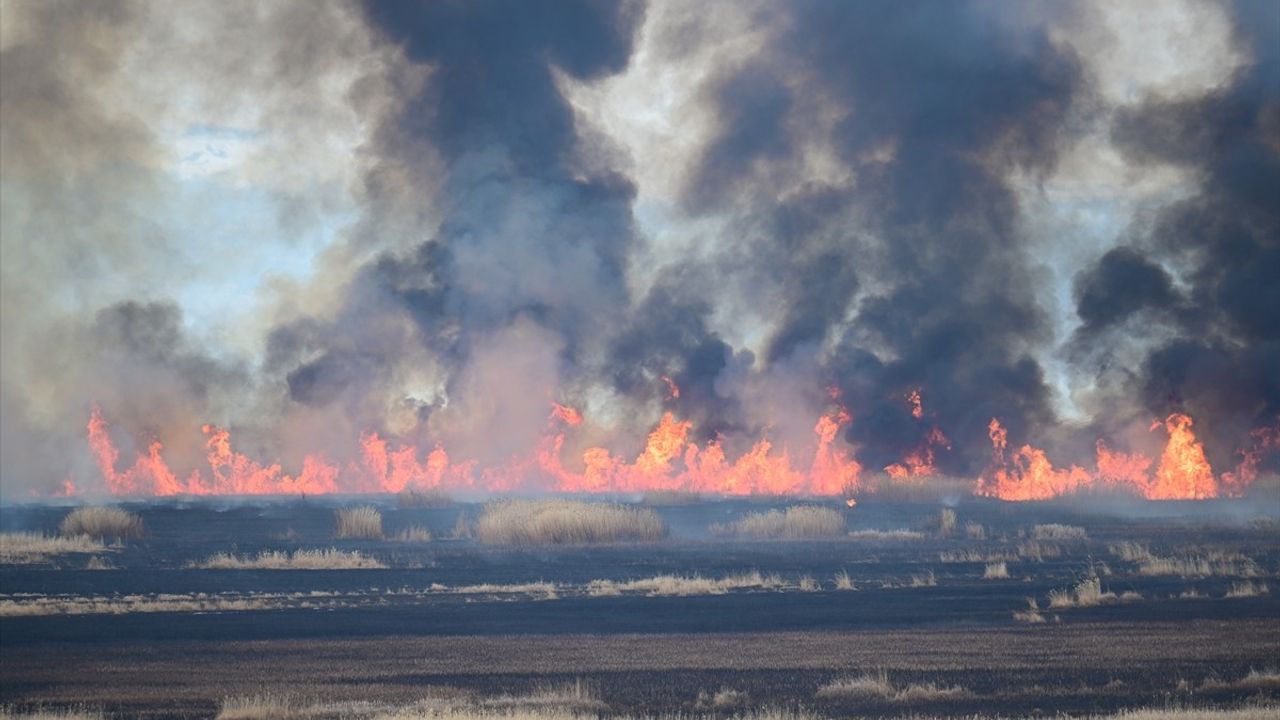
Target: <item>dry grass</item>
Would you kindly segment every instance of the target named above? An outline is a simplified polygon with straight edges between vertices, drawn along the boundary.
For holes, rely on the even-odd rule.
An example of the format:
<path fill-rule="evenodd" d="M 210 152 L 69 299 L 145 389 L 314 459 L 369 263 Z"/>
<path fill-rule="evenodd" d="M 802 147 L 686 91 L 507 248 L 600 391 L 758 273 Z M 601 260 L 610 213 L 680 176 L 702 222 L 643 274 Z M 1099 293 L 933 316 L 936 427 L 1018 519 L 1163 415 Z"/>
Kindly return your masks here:
<path fill-rule="evenodd" d="M 1021 543 L 1016 547 L 1016 553 L 1017 559 L 1040 562 L 1047 558 L 1054 558 L 1062 556 L 1062 551 L 1060 547 L 1053 544 L 1036 541 Z"/>
<path fill-rule="evenodd" d="M 1017 560 L 1019 556 L 1015 552 L 999 551 L 986 551 L 978 549 L 958 549 L 939 552 L 939 561 L 946 563 L 990 563 Z"/>
<path fill-rule="evenodd" d="M 988 563 L 984 569 L 983 578 L 988 580 L 999 579 L 1008 579 L 1009 575 L 1007 563 L 1003 562 Z"/>
<path fill-rule="evenodd" d="M 85 569 L 99 571 L 112 570 L 116 569 L 113 563 L 108 559 L 96 556 L 90 558 L 86 564 Z"/>
<path fill-rule="evenodd" d="M 88 506 L 74 509 L 62 520 L 59 529 L 59 534 L 65 537 L 73 537 L 85 535 L 96 538 L 140 538 L 145 532 L 144 524 L 138 515 L 119 508 L 102 506 Z"/>
<path fill-rule="evenodd" d="M 451 496 L 441 490 L 423 490 L 407 489 L 397 494 L 397 505 L 402 508 L 441 508 L 450 507 L 454 502 Z"/>
<path fill-rule="evenodd" d="M 619 582 L 608 580 L 594 580 L 586 586 L 587 594 L 594 596 L 614 596 L 629 592 L 646 594 L 652 596 L 683 596 L 724 594 L 730 591 L 747 589 L 762 590 L 778 589 L 786 585 L 777 575 L 763 576 L 757 571 L 730 575 L 718 579 L 699 576 L 660 575 L 648 578 Z"/>
<path fill-rule="evenodd" d="M 1127 541 L 1109 545 L 1108 547 L 1111 554 L 1126 562 L 1143 562 L 1151 559 L 1154 557 L 1147 546 L 1142 544 Z"/>
<path fill-rule="evenodd" d="M 93 553 L 104 552 L 107 548 L 98 540 L 87 535 L 78 535 L 70 537 L 50 537 L 33 533 L 2 533 L 0 537 L 0 564 L 31 564 L 42 563 L 57 555 L 76 553 Z"/>
<path fill-rule="evenodd" d="M 529 710 L 546 710 L 599 711 L 608 706 L 600 699 L 598 689 L 591 683 L 579 679 L 564 684 L 542 686 L 529 693 L 521 695 L 503 695 L 484 699 L 479 702 L 481 707 L 517 711 L 522 714 Z"/>
<path fill-rule="evenodd" d="M 1242 581 L 1233 584 L 1224 596 L 1227 598 L 1243 598 L 1264 596 L 1269 594 L 1269 589 L 1266 583 L 1262 582 L 1246 581 Z"/>
<path fill-rule="evenodd" d="M 0 720 L 106 720 L 102 712 L 95 710 L 71 708 L 63 709 L 45 709 L 23 712 L 0 707 Z"/>
<path fill-rule="evenodd" d="M 274 551 L 264 551 L 253 557 L 241 557 L 226 553 L 219 553 L 202 562 L 190 566 L 198 569 L 269 570 L 339 570 L 362 569 L 383 569 L 388 567 L 376 559 L 362 554 L 356 551 L 344 551 L 330 548 L 326 550 L 297 550 L 292 552 Z"/>
<path fill-rule="evenodd" d="M 803 592 L 815 592 L 821 589 L 817 581 L 811 576 L 805 575 L 800 578 L 798 582 L 798 589 Z"/>
<path fill-rule="evenodd" d="M 352 507 L 336 510 L 336 528 L 335 537 L 339 539 L 383 539 L 382 520 L 382 515 L 376 508 L 369 506 Z"/>
<path fill-rule="evenodd" d="M 852 677 L 837 679 L 820 686 L 815 693 L 815 698 L 829 700 L 866 699 L 881 699 L 896 702 L 926 702 L 967 697 L 972 694 L 960 686 L 944 687 L 931 683 L 910 684 L 903 686 L 898 686 L 891 682 L 886 671 L 882 670 L 875 673 Z"/>
<path fill-rule="evenodd" d="M 541 500 L 502 500 L 487 504 L 477 525 L 477 535 L 482 543 L 508 545 L 563 545 L 632 542 L 655 542 L 665 537 L 666 529 L 660 518 L 651 509 L 557 499 Z"/>
<path fill-rule="evenodd" d="M 834 575 L 833 579 L 834 585 L 836 590 L 845 591 L 853 591 L 857 589 L 852 580 L 847 570 L 841 570 Z"/>
<path fill-rule="evenodd" d="M 1246 558 L 1234 559 L 1216 559 L 1195 556 L 1175 557 L 1161 557 L 1152 555 L 1141 561 L 1138 568 L 1138 574 L 1145 576 L 1169 576 L 1192 577 L 1226 576 L 1233 577 L 1255 577 L 1261 574 L 1261 570 L 1253 560 Z"/>
<path fill-rule="evenodd" d="M 986 529 L 982 524 L 973 522 L 967 522 L 964 527 L 965 535 L 967 539 L 976 540 L 982 540 L 986 538 Z"/>
<path fill-rule="evenodd" d="M 1051 540 L 1058 541 L 1081 540 L 1087 539 L 1087 532 L 1081 527 L 1055 523 L 1034 525 L 1032 533 L 1033 538 L 1037 540 Z"/>
<path fill-rule="evenodd" d="M 1071 589 L 1049 591 L 1048 598 L 1050 608 L 1077 608 L 1090 607 L 1118 602 L 1142 601 L 1143 597 L 1140 593 L 1130 591 L 1117 596 L 1115 593 L 1103 590 L 1100 578 L 1094 574 L 1082 580 Z"/>
<path fill-rule="evenodd" d="M 795 505 L 782 510 L 772 510 L 761 513 L 751 513 L 730 524 L 713 526 L 713 533 L 734 537 L 754 539 L 810 539 L 840 537 L 846 535 L 846 525 L 844 517 L 840 512 L 831 508 L 819 506 L 803 506 Z"/>
<path fill-rule="evenodd" d="M 429 542 L 433 539 L 430 531 L 423 527 L 419 526 L 412 526 L 402 530 L 394 538 L 397 542 L 414 543 L 424 543 Z"/>
<path fill-rule="evenodd" d="M 892 541 L 919 541 L 924 539 L 925 535 L 918 531 L 903 529 L 880 530 L 870 529 L 850 531 L 847 536 L 851 539 L 858 540 L 887 542 Z"/>
<path fill-rule="evenodd" d="M 911 576 L 910 587 L 914 588 L 921 587 L 933 587 L 937 585 L 936 577 L 931 569 L 922 574 L 916 574 Z"/>
<path fill-rule="evenodd" d="M 534 596 L 538 599 L 551 600 L 559 598 L 558 586 L 553 583 L 544 581 L 526 583 L 500 584 L 489 583 L 464 586 L 458 586 L 450 588 L 442 585 L 434 586 L 432 589 L 460 594 L 483 594 L 488 595 L 525 594 Z"/>
<path fill-rule="evenodd" d="M 722 688 L 714 693 L 709 693 L 700 690 L 695 702 L 695 706 L 704 709 L 731 709 L 745 706 L 750 701 L 747 693 L 731 688 Z"/>
<path fill-rule="evenodd" d="M 1027 610 L 1023 611 L 1015 611 L 1012 616 L 1016 621 L 1034 624 L 1042 623 L 1046 622 L 1044 616 L 1040 613 L 1040 609 L 1037 601 L 1033 596 L 1026 599 L 1028 606 Z"/>
<path fill-rule="evenodd" d="M 940 511 L 934 525 L 935 529 L 939 535 L 947 536 L 952 534 L 956 531 L 957 525 L 957 520 L 956 513 L 951 508 L 945 508 Z"/>

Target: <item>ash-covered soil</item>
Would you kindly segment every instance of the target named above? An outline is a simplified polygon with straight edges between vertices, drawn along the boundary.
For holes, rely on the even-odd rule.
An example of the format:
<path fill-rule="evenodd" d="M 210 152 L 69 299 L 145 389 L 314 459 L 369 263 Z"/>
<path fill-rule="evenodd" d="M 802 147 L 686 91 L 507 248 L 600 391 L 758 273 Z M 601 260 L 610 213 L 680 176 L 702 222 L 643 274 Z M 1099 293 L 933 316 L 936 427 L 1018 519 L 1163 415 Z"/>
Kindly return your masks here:
<path fill-rule="evenodd" d="M 584 547 L 494 547 L 451 535 L 474 520 L 482 506 L 462 503 L 442 508 L 399 508 L 388 498 L 196 501 L 125 505 L 142 516 L 148 535 L 95 555 L 106 570 L 87 570 L 91 557 L 65 554 L 44 563 L 0 566 L 0 704 L 86 703 L 128 716 L 209 717 L 224 697 L 270 691 L 315 698 L 408 701 L 444 686 L 490 696 L 578 678 L 591 681 L 610 712 L 708 712 L 731 715 L 735 707 L 701 708 L 697 696 L 728 688 L 742 693 L 751 705 L 803 706 L 830 716 L 1094 711 L 1162 703 L 1225 704 L 1280 697 L 1280 684 L 1239 682 L 1252 670 L 1276 669 L 1280 648 L 1280 526 L 1260 503 L 1147 503 L 1110 498 L 1071 502 L 1013 504 L 967 498 L 953 503 L 956 527 L 939 529 L 939 502 L 868 502 L 842 512 L 855 536 L 805 541 L 728 540 L 713 535 L 708 528 L 795 501 L 712 500 L 654 508 L 670 529 L 667 540 L 651 544 Z M 215 554 L 330 548 L 355 551 L 378 560 L 386 569 L 302 570 L 218 570 L 193 568 Z M 817 697 L 817 688 L 838 679 L 884 670 L 898 684 L 962 689 L 933 698 Z M 435 536 L 429 541 L 335 540 L 335 507 L 379 504 L 387 537 L 418 526 Z M 713 594 L 674 595 L 625 583 L 665 575 L 713 579 L 759 572 L 761 584 L 716 589 Z M 0 510 L 3 531 L 54 532 L 68 508 L 11 505 Z M 1081 599 L 1079 587 L 1095 579 L 1099 596 Z M 983 577 L 1000 562 L 1009 577 Z"/>

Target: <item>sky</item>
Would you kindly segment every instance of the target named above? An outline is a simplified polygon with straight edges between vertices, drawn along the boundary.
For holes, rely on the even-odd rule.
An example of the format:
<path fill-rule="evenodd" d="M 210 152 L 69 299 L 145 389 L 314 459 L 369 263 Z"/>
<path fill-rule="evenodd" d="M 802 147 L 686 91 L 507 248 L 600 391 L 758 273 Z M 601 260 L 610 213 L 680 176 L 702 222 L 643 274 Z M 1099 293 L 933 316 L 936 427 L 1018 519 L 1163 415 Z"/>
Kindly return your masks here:
<path fill-rule="evenodd" d="M 491 466 L 536 450 L 552 402 L 579 408 L 586 420 L 569 451 L 596 445 L 633 457 L 667 410 L 692 422 L 692 437 L 740 452 L 762 437 L 800 452 L 836 396 L 852 417 L 837 440 L 869 468 L 893 463 L 920 441 L 905 395 L 919 389 L 931 420 L 952 442 L 937 463 L 946 474 L 977 475 L 989 460 L 988 421 L 998 416 L 1014 441 L 1045 447 L 1060 462 L 1088 462 L 1099 437 L 1126 451 L 1160 452 L 1150 424 L 1174 412 L 1190 414 L 1215 468 L 1233 465 L 1255 429 L 1280 424 L 1280 8 L 1263 1 L 838 3 L 825 1 L 563 2 L 45 2 L 4 0 L 0 8 L 0 487 L 6 500 L 101 484 L 84 426 L 97 407 L 126 458 L 158 439 L 179 474 L 204 462 L 206 422 L 231 429 L 239 450 L 296 469 L 314 452 L 345 464 L 368 432 Z"/>

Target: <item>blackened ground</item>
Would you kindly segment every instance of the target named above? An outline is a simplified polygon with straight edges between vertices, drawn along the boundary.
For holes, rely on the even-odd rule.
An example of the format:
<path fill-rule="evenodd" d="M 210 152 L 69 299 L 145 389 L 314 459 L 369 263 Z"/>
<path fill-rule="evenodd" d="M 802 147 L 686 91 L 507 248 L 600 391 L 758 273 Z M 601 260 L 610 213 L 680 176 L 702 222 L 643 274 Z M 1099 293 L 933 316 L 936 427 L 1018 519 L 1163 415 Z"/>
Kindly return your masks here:
<path fill-rule="evenodd" d="M 672 530 L 669 540 L 651 545 L 584 548 L 493 548 L 464 539 L 409 543 L 333 540 L 335 501 L 138 504 L 150 535 L 106 555 L 117 570 L 87 571 L 85 557 L 67 557 L 46 565 L 0 567 L 0 596 L 15 600 L 33 595 L 100 597 L 321 592 L 338 599 L 335 608 L 0 617 L 0 703 L 89 703 L 126 716 L 207 717 L 222 697 L 270 691 L 323 699 L 411 700 L 442 684 L 495 695 L 574 678 L 591 679 L 614 712 L 692 711 L 699 692 L 731 688 L 747 693 L 752 704 L 803 705 L 827 715 L 1081 712 L 1174 702 L 1233 703 L 1280 690 L 1231 686 L 1252 669 L 1275 668 L 1280 651 L 1280 537 L 1271 510 L 1256 503 L 1002 503 L 966 499 L 954 507 L 959 527 L 948 537 L 932 532 L 940 504 L 867 502 L 846 513 L 851 529 L 917 530 L 922 537 L 794 542 L 716 540 L 707 528 L 773 505 L 723 500 L 657 509 Z M 592 579 L 628 580 L 666 573 L 714 577 L 751 570 L 782 576 L 788 588 L 688 597 L 591 597 L 584 589 Z M 280 571 L 201 570 L 187 567 L 215 553 L 330 547 L 365 552 L 391 566 L 384 570 Z M 966 696 L 916 702 L 819 700 L 814 690 L 832 679 L 882 669 L 896 682 L 963 686 Z M 1248 557 L 1209 577 L 1147 576 L 1112 546 L 1134 542 L 1163 557 Z M 417 524 L 442 538 L 481 509 L 468 503 L 441 509 L 402 509 L 382 500 L 387 535 Z M 1106 591 L 1142 597 L 1085 608 L 1047 608 L 1049 592 L 1068 588 L 1096 573 Z M 0 508 L 0 528 L 52 532 L 67 509 L 31 506 Z M 538 582 L 556 583 L 559 596 L 431 592 L 430 587 Z M 1087 540 L 1035 540 L 1033 527 L 1048 522 L 1082 527 Z M 983 580 L 987 557 L 1007 556 L 1008 580 Z M 1035 598 L 1046 622 L 1032 625 L 1013 618 Z M 1232 587 L 1247 580 L 1270 591 L 1253 597 L 1226 597 Z M 835 590 L 834 575 L 847 571 L 858 591 Z M 797 585 L 806 576 L 822 585 L 819 592 L 801 592 Z M 983 525 L 983 538 L 965 536 L 966 523 Z"/>

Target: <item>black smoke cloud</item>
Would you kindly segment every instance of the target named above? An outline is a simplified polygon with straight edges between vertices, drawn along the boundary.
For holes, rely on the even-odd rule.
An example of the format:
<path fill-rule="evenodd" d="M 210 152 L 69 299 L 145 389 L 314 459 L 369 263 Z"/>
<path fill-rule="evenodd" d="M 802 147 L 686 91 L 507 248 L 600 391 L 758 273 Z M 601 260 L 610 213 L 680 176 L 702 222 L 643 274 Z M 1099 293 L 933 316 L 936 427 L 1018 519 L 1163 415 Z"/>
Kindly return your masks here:
<path fill-rule="evenodd" d="M 1252 59 L 1216 91 L 1195 100 L 1150 102 L 1120 117 L 1113 134 L 1132 162 L 1148 164 L 1167 163 L 1186 168 L 1201 178 L 1201 192 L 1168 208 L 1140 238 L 1142 250 L 1128 250 L 1119 264 L 1113 252 L 1081 278 L 1078 311 L 1088 331 L 1142 307 L 1167 307 L 1176 300 L 1161 265 L 1179 268 L 1189 306 L 1181 312 L 1156 318 L 1162 331 L 1174 337 L 1151 348 L 1135 374 L 1144 408 L 1155 415 L 1177 411 L 1190 413 L 1200 425 L 1211 461 L 1225 466 L 1239 459 L 1234 455 L 1250 428 L 1275 424 L 1280 416 L 1280 234 L 1280 52 L 1280 16 L 1271 2 L 1241 2 L 1233 6 L 1236 30 Z M 1116 396 L 1111 403 L 1122 404 L 1126 399 Z"/>
<path fill-rule="evenodd" d="M 263 451 L 293 447 L 346 459 L 359 432 L 370 429 L 422 443 L 443 442 L 454 457 L 499 463 L 529 449 L 544 428 L 549 401 L 566 401 L 611 417 L 613 449 L 631 451 L 663 407 L 694 421 L 697 436 L 805 442 L 833 387 L 855 416 L 844 437 L 872 470 L 899 460 L 936 424 L 956 447 L 938 458 L 943 471 L 972 476 L 988 461 L 987 422 L 1001 417 L 1013 440 L 1048 444 L 1052 458 L 1088 463 L 1082 452 L 1129 421 L 1178 410 L 1192 412 L 1220 469 L 1250 430 L 1280 413 L 1280 281 L 1278 37 L 1273 7 L 1263 2 L 1230 9 L 1246 63 L 1207 96 L 1150 99 L 1111 118 L 1111 140 L 1136 166 L 1186 168 L 1201 188 L 1148 223 L 1134 223 L 1074 278 L 1070 294 L 1078 322 L 1064 348 L 1054 348 L 1055 329 L 1018 186 L 1051 177 L 1097 96 L 1083 58 L 1061 36 L 1083 10 L 1058 4 L 765 2 L 752 10 L 759 26 L 749 48 L 721 64 L 698 88 L 696 102 L 710 126 L 688 122 L 693 156 L 684 159 L 669 222 L 693 228 L 691 245 L 654 269 L 635 264 L 656 257 L 661 226 L 641 229 L 635 211 L 640 194 L 636 160 L 570 103 L 566 86 L 599 84 L 629 69 L 650 11 L 640 2 L 370 2 L 353 16 L 395 68 L 383 97 L 370 81 L 350 87 L 344 101 L 374 129 L 358 152 L 360 217 L 330 267 L 313 279 L 326 302 L 265 320 L 262 357 L 252 367 L 205 352 L 187 337 L 178 308 L 158 300 L 112 303 L 76 330 L 76 347 L 89 347 L 134 388 L 128 365 L 163 379 L 176 408 L 151 424 L 189 428 L 195 416 L 235 423 L 234 396 L 280 437 L 262 439 Z M 1063 355 L 1075 377 L 1098 378 L 1088 420 L 1064 421 L 1043 358 Z M 719 8 L 648 49 L 680 64 L 715 26 Z M 128 432 L 145 436 L 147 395 L 110 401 Z M 16 383 L 5 381 L 5 417 L 26 400 Z M 138 129 L 116 118 L 96 121 L 132 143 Z M 926 418 L 912 418 L 906 393 L 922 389 Z M 6 155 L 26 127 L 6 121 Z M 10 90 L 34 86 L 5 82 L 6 119 L 15 113 Z M 6 426 L 6 447 L 31 440 Z M 668 398 L 662 375 L 680 385 L 680 398 Z M 76 26 L 78 43 L 97 21 Z"/>

